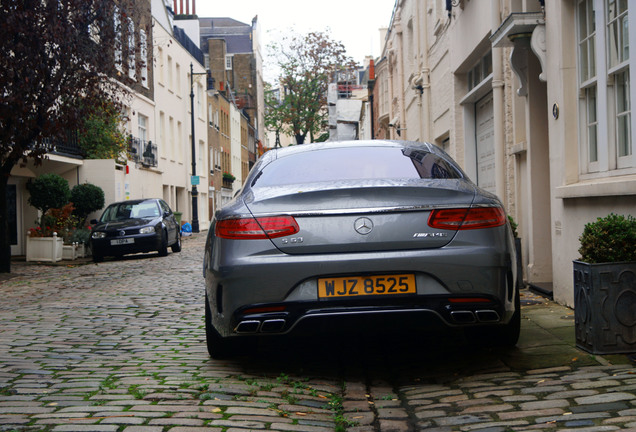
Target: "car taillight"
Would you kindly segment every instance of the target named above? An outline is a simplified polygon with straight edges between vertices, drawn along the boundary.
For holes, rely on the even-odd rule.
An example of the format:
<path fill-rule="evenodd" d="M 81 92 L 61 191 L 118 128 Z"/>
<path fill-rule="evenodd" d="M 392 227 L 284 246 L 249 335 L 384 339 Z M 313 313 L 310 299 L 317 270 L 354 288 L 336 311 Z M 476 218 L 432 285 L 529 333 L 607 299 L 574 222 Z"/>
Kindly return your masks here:
<path fill-rule="evenodd" d="M 497 227 L 504 225 L 506 221 L 505 213 L 501 207 L 477 207 L 475 208 L 439 209 L 431 212 L 428 221 L 428 226 L 439 229 L 462 230 Z"/>
<path fill-rule="evenodd" d="M 215 233 L 217 237 L 229 239 L 270 239 L 294 234 L 299 231 L 299 226 L 293 217 L 289 216 L 276 216 L 272 217 L 250 218 L 244 218 L 221 220 L 216 222 Z"/>

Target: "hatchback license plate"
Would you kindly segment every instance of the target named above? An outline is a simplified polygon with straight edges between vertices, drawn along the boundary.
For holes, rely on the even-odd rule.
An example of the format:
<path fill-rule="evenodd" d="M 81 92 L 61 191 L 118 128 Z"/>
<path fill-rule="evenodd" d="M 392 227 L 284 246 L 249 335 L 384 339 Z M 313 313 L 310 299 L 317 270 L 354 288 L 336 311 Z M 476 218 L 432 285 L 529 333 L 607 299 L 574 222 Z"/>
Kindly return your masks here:
<path fill-rule="evenodd" d="M 134 243 L 134 238 L 125 238 L 121 239 L 112 239 L 110 242 L 111 245 L 115 245 L 130 244 Z"/>
<path fill-rule="evenodd" d="M 357 277 L 322 278 L 318 280 L 318 298 L 354 297 L 356 296 L 385 295 L 416 294 L 416 287 L 415 278 L 413 274 L 399 274 L 395 275 L 385 275 Z"/>

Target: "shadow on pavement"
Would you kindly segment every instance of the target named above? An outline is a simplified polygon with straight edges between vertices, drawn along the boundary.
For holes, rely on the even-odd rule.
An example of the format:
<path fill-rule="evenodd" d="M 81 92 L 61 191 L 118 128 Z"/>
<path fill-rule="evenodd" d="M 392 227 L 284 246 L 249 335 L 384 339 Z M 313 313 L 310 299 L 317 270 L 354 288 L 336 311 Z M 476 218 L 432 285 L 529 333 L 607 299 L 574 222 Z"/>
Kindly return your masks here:
<path fill-rule="evenodd" d="M 401 378 L 405 380 L 422 379 L 441 381 L 467 375 L 564 367 L 576 368 L 593 365 L 631 363 L 626 355 L 596 357 L 575 347 L 574 332 L 574 315 L 572 310 L 548 300 L 526 293 L 522 306 L 522 328 L 520 340 L 515 348 L 488 347 L 466 339 L 462 331 L 451 331 L 442 328 L 429 332 L 414 332 L 388 335 L 368 334 L 333 334 L 325 336 L 274 338 L 263 338 L 243 356 L 233 360 L 246 369 L 258 374 L 277 373 L 283 370 L 293 373 L 348 376 L 367 375 L 389 378 Z"/>

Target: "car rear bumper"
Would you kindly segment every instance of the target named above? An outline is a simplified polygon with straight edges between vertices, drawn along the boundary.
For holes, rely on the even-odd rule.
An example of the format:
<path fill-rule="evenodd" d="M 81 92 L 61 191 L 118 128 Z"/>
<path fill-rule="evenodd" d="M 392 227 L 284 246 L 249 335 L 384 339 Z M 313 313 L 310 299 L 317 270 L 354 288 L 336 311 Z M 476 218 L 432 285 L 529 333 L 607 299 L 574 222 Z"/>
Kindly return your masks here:
<path fill-rule="evenodd" d="M 339 332 L 355 328 L 374 333 L 386 331 L 415 330 L 426 330 L 441 324 L 446 327 L 451 327 L 504 324 L 508 321 L 504 306 L 494 299 L 487 302 L 455 304 L 446 297 L 423 297 L 411 302 L 413 304 L 364 306 L 348 305 L 325 307 L 319 304 L 287 304 L 284 311 L 265 313 L 249 313 L 250 310 L 278 306 L 276 305 L 258 305 L 259 307 L 248 307 L 236 312 L 231 319 L 232 333 L 240 335 L 267 334 L 295 334 L 322 333 L 326 331 Z"/>
<path fill-rule="evenodd" d="M 299 255 L 293 256 L 278 254 L 246 258 L 242 261 L 206 269 L 206 288 L 212 312 L 212 323 L 222 336 L 262 333 L 306 332 L 312 327 L 320 328 L 334 319 L 354 322 L 414 319 L 423 322 L 436 321 L 448 326 L 506 324 L 514 314 L 515 277 L 510 255 L 487 248 L 478 249 L 471 247 L 469 252 L 463 248 L 438 249 L 433 252 L 422 251 L 340 254 L 336 256 Z M 364 275 L 393 274 L 398 273 L 416 274 L 417 293 L 413 295 L 388 297 L 382 296 L 330 299 L 318 299 L 317 275 Z"/>

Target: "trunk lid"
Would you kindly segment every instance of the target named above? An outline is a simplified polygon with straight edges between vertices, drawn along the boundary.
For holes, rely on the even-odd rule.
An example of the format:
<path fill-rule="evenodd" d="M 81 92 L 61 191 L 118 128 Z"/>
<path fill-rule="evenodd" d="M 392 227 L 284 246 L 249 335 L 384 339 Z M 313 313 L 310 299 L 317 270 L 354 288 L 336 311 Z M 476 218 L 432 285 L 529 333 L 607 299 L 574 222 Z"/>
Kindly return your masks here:
<path fill-rule="evenodd" d="M 363 252 L 437 248 L 442 247 L 451 241 L 457 231 L 435 229 L 428 226 L 427 222 L 431 211 L 437 208 L 468 207 L 474 201 L 475 189 L 471 184 L 463 180 L 418 180 L 400 181 L 370 181 L 365 184 L 341 182 L 326 185 L 301 187 L 297 185 L 272 188 L 257 188 L 250 191 L 245 202 L 253 216 L 289 214 L 295 218 L 300 228 L 298 233 L 291 236 L 272 239 L 275 246 L 285 253 L 295 254 Z"/>

